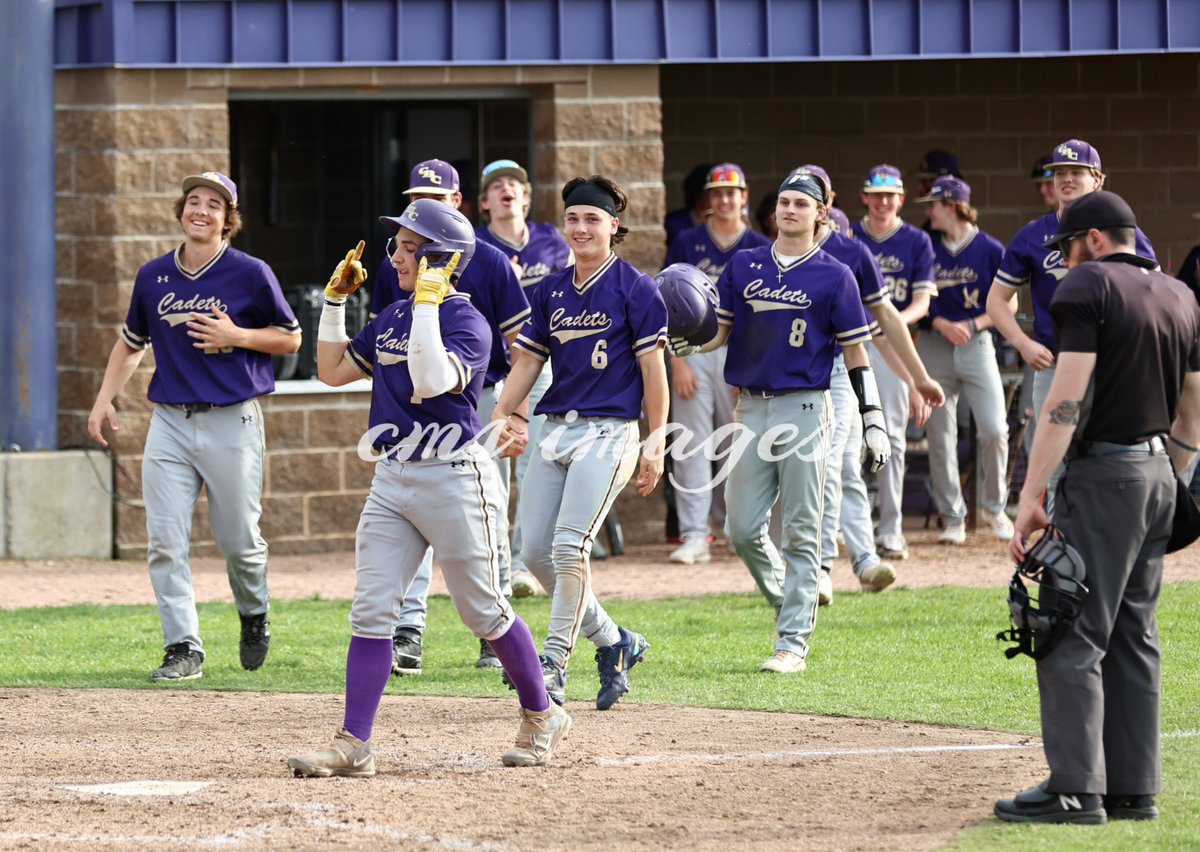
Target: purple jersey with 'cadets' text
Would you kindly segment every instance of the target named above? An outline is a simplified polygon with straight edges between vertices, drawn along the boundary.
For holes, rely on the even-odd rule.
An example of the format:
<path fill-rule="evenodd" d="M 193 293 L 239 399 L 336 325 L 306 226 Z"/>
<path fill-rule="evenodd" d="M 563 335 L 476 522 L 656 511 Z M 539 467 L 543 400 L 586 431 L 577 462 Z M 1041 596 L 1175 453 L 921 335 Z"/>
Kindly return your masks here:
<path fill-rule="evenodd" d="M 421 449 L 438 448 L 447 451 L 457 449 L 471 442 L 483 427 L 476 410 L 484 382 L 492 341 L 492 332 L 487 321 L 473 305 L 471 296 L 452 291 L 439 306 L 439 323 L 443 345 L 458 373 L 461 392 L 449 392 L 430 398 L 417 398 L 408 366 L 408 350 L 412 324 L 412 296 L 394 302 L 365 326 L 350 344 L 345 357 L 373 381 L 369 421 L 375 449 L 382 452 L 398 447 L 397 456 L 402 459 L 418 456 Z"/>
<path fill-rule="evenodd" d="M 851 269 L 817 247 L 783 267 L 773 245 L 736 253 L 718 284 L 720 302 L 718 317 L 720 324 L 731 325 L 724 376 L 728 384 L 762 392 L 828 389 L 837 346 L 866 342 L 870 337 L 869 324 Z"/>
<path fill-rule="evenodd" d="M 930 317 L 941 317 L 949 321 L 960 322 L 972 319 L 986 313 L 987 296 L 1004 253 L 1004 246 L 990 235 L 973 227 L 963 243 L 953 250 L 947 245 L 945 236 L 939 232 L 934 232 L 934 272 L 939 295 L 931 302 Z"/>
<path fill-rule="evenodd" d="M 744 226 L 742 233 L 728 245 L 721 245 L 709 224 L 705 223 L 682 232 L 671 245 L 668 251 L 665 265 L 682 262 L 694 265 L 715 283 L 719 280 L 733 254 L 740 250 L 768 246 L 772 243 L 769 238 Z"/>
<path fill-rule="evenodd" d="M 552 224 L 540 222 L 528 222 L 526 239 L 523 245 L 514 245 L 494 233 L 487 227 L 476 228 L 477 241 L 491 244 L 511 260 L 515 256 L 520 267 L 517 274 L 527 298 L 532 302 L 532 292 L 530 288 L 535 287 L 547 274 L 567 268 L 573 263 L 573 256 L 565 239 Z"/>
<path fill-rule="evenodd" d="M 933 280 L 933 251 L 929 235 L 921 229 L 901 221 L 891 231 L 877 238 L 869 232 L 864 219 L 852 223 L 853 232 L 871 252 L 897 309 L 901 311 L 910 305 L 915 294 L 926 291 L 932 297 L 936 295 L 936 287 Z"/>
<path fill-rule="evenodd" d="M 542 361 L 552 358 L 554 369 L 553 381 L 535 410 L 537 414 L 565 414 L 574 410 L 580 416 L 638 419 L 643 399 L 643 383 L 638 358 L 666 343 L 667 312 L 661 294 L 651 278 L 613 254 L 584 282 L 576 284 L 574 267 L 547 276 L 536 291 L 530 318 L 513 345 Z"/>
<path fill-rule="evenodd" d="M 211 353 L 195 347 L 187 325 L 193 312 L 211 316 L 214 306 L 227 314 L 235 325 L 245 328 L 273 328 L 288 334 L 300 334 L 299 325 L 272 270 L 265 262 L 224 244 L 214 257 L 196 272 L 185 271 L 180 262 L 181 247 L 140 267 L 121 338 L 130 347 L 139 351 L 152 345 L 156 351 L 155 371 L 148 387 L 148 399 L 157 403 L 181 405 L 203 403 L 230 405 L 272 392 L 276 386 L 270 354 L 235 347 Z"/>
<path fill-rule="evenodd" d="M 828 228 L 824 230 L 817 243 L 818 247 L 849 267 L 858 285 L 860 297 L 865 307 L 871 308 L 891 299 L 887 287 L 871 253 L 863 243 L 852 236 Z M 869 321 L 872 337 L 879 335 L 882 331 L 872 313 L 868 312 L 866 316 Z"/>
<path fill-rule="evenodd" d="M 995 281 L 1015 289 L 1029 285 L 1034 317 L 1033 339 L 1053 351 L 1057 349 L 1050 309 L 1051 301 L 1059 283 L 1068 271 L 1057 248 L 1046 248 L 1043 243 L 1058 233 L 1059 212 L 1051 212 L 1029 222 L 1014 236 L 1007 249 L 996 275 Z M 1136 231 L 1136 254 L 1149 259 L 1157 259 L 1149 241 L 1139 227 Z"/>
<path fill-rule="evenodd" d="M 470 295 L 474 306 L 487 320 L 493 331 L 492 350 L 484 382 L 486 388 L 507 377 L 510 367 L 506 336 L 526 322 L 529 312 L 529 304 L 510 261 L 495 247 L 477 241 L 473 258 L 455 286 L 458 292 Z M 386 257 L 379 269 L 377 282 L 372 298 L 371 314 L 376 315 L 393 302 L 410 296 L 400 289 L 397 272 Z"/>

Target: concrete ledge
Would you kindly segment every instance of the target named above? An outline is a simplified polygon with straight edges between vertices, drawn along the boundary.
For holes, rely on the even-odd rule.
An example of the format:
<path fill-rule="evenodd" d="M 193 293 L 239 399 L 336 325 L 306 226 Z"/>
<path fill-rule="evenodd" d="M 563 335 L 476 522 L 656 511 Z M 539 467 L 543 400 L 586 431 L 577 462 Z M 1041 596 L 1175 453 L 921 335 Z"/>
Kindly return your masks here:
<path fill-rule="evenodd" d="M 58 452 L 0 453 L 0 558 L 48 559 L 78 557 L 109 559 L 113 557 L 113 517 L 112 504 L 113 470 L 111 456 L 99 450 L 75 450 Z"/>

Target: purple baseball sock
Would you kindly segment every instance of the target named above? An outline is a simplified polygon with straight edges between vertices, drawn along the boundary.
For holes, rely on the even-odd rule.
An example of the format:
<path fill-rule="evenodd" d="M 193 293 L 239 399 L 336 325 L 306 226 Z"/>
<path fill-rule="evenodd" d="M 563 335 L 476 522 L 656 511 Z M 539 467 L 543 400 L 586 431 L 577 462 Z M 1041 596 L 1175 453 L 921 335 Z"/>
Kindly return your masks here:
<path fill-rule="evenodd" d="M 514 614 L 514 622 L 507 632 L 499 638 L 488 641 L 516 689 L 520 704 L 524 709 L 541 712 L 548 708 L 549 702 L 536 645 L 529 629 L 521 618 Z"/>
<path fill-rule="evenodd" d="M 392 659 L 392 640 L 352 636 L 349 646 L 346 673 L 346 700 L 343 726 L 354 736 L 364 741 L 370 739 L 374 720 L 391 671 Z"/>

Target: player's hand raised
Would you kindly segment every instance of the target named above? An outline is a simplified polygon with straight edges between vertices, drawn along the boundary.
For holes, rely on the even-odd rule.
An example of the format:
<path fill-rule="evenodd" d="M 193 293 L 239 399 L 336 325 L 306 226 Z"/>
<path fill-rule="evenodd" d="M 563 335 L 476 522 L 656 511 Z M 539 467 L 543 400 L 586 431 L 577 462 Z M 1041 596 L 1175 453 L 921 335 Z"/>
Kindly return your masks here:
<path fill-rule="evenodd" d="M 418 305 L 423 304 L 440 305 L 449 290 L 453 273 L 457 266 L 461 256 L 461 252 L 455 252 L 448 263 L 444 267 L 436 268 L 430 267 L 426 257 L 421 257 L 414 292 L 414 304 Z"/>
<path fill-rule="evenodd" d="M 348 251 L 344 259 L 339 262 L 327 284 L 325 291 L 326 297 L 335 301 L 343 301 L 363 284 L 369 275 L 360 262 L 365 246 L 365 241 L 360 240 L 355 249 Z"/>

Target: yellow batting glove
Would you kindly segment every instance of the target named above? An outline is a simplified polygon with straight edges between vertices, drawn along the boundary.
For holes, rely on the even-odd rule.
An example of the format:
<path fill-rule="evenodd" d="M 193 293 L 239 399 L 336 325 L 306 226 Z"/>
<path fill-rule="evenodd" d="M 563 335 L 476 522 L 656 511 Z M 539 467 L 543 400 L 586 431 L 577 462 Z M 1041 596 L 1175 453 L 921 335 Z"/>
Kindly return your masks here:
<path fill-rule="evenodd" d="M 345 257 L 336 267 L 326 287 L 325 293 L 327 298 L 337 301 L 343 301 L 358 289 L 368 277 L 368 273 L 360 262 L 366 242 L 360 240 L 356 248 L 348 252 Z"/>
<path fill-rule="evenodd" d="M 460 252 L 455 252 L 445 267 L 439 268 L 430 268 L 425 257 L 421 258 L 414 290 L 414 304 L 427 304 L 436 306 L 440 305 L 450 288 L 452 274 L 457 266 L 460 258 Z"/>

